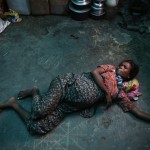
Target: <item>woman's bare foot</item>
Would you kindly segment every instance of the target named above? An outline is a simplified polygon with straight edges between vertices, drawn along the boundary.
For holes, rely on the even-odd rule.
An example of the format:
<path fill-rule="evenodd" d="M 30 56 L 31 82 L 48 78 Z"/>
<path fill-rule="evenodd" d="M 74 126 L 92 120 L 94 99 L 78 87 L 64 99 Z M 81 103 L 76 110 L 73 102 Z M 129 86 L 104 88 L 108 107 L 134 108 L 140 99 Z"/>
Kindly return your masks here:
<path fill-rule="evenodd" d="M 8 101 L 1 103 L 0 104 L 0 109 L 2 109 L 2 110 L 6 108 L 12 108 L 19 114 L 22 119 L 26 122 L 27 118 L 28 120 L 29 118 L 31 114 L 31 113 L 26 110 L 19 104 L 15 98 L 16 97 L 14 97 L 10 98 Z"/>
<path fill-rule="evenodd" d="M 6 108 L 13 108 L 19 105 L 18 104 L 18 103 L 14 97 L 13 97 L 8 100 L 8 101 L 0 103 L 0 111 L 1 111 Z"/>
<path fill-rule="evenodd" d="M 35 87 L 34 88 L 23 90 L 19 92 L 18 97 L 19 100 L 22 99 L 33 96 L 33 95 L 37 93 L 38 95 L 39 93 L 39 89 Z"/>

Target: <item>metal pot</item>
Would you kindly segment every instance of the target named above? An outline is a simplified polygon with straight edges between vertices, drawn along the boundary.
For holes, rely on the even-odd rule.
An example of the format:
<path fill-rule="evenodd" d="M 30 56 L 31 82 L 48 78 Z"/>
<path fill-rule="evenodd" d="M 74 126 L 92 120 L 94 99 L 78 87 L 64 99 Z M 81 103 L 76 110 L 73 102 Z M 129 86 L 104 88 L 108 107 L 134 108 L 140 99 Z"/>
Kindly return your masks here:
<path fill-rule="evenodd" d="M 90 14 L 95 17 L 100 17 L 104 15 L 105 13 L 105 9 L 104 4 L 105 0 L 93 0 L 92 7 Z"/>
<path fill-rule="evenodd" d="M 91 0 L 71 0 L 71 2 L 79 6 L 82 6 L 87 5 L 91 3 Z"/>
<path fill-rule="evenodd" d="M 85 1 L 82 3 L 76 1 L 78 0 L 71 0 L 73 6 L 71 6 L 75 9 L 79 10 L 83 10 L 87 9 L 91 7 L 90 5 L 90 1 Z"/>
<path fill-rule="evenodd" d="M 70 14 L 73 19 L 80 21 L 85 20 L 87 17 L 88 19 L 89 12 L 91 8 L 89 8 L 91 7 L 87 8 L 81 10 L 74 8 L 73 2 L 72 4 L 70 1 L 69 6 Z"/>
<path fill-rule="evenodd" d="M 104 0 L 102 1 L 98 0 L 96 1 L 97 0 L 93 1 L 93 2 L 92 6 L 96 8 L 100 8 L 104 7 Z"/>
<path fill-rule="evenodd" d="M 96 16 L 101 16 L 105 14 L 105 12 L 103 8 L 97 8 L 92 6 L 92 9 L 90 14 Z"/>

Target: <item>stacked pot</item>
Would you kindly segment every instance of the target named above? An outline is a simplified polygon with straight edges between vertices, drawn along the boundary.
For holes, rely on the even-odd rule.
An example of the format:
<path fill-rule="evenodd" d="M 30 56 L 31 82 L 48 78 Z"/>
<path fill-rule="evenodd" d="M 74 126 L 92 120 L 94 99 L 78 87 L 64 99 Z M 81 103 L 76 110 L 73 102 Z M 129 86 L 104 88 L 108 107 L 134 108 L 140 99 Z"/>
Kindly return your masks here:
<path fill-rule="evenodd" d="M 70 12 L 72 18 L 76 20 L 85 20 L 88 16 L 91 9 L 91 5 L 89 4 L 91 4 L 91 0 L 70 0 L 69 4 L 69 8 Z"/>
<path fill-rule="evenodd" d="M 94 18 L 98 19 L 99 18 L 105 14 L 105 0 L 70 0 L 69 4 L 69 8 L 71 15 L 72 18 L 78 20 L 85 20 L 89 15 L 89 14 Z"/>
<path fill-rule="evenodd" d="M 90 11 L 91 16 L 98 19 L 98 18 L 102 17 L 105 13 L 105 0 L 93 0 L 91 8 L 91 13 Z"/>

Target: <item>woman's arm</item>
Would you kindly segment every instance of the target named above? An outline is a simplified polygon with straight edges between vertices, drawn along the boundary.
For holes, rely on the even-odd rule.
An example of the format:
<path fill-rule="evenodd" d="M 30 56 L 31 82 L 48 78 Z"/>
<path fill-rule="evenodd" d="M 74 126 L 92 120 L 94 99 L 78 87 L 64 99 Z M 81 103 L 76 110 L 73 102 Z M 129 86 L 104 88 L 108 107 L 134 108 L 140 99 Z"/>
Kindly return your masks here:
<path fill-rule="evenodd" d="M 104 84 L 103 80 L 101 76 L 101 74 L 105 72 L 103 68 L 101 67 L 99 67 L 95 69 L 91 72 L 93 76 L 95 81 L 98 85 L 104 92 L 104 93 L 108 94 L 108 91 L 105 85 Z"/>
<path fill-rule="evenodd" d="M 120 99 L 118 99 L 118 103 L 124 111 L 125 112 L 130 112 L 137 117 L 141 119 L 146 121 L 150 121 L 150 114 L 144 113 L 146 112 L 140 111 L 140 110 L 127 96 L 125 92 L 123 91 L 124 90 L 120 91 L 120 95 L 119 93 Z"/>
<path fill-rule="evenodd" d="M 132 109 L 129 111 L 137 117 L 141 119 L 146 121 L 150 121 L 150 114 L 148 114 L 139 110 L 140 109 L 136 107 Z"/>
<path fill-rule="evenodd" d="M 110 94 L 107 89 L 105 85 L 101 76 L 101 74 L 105 72 L 104 68 L 100 67 L 96 68 L 96 69 L 92 71 L 92 76 L 93 74 L 94 79 L 97 84 L 104 92 L 106 96 L 107 102 L 107 108 L 111 105 L 112 101 Z"/>

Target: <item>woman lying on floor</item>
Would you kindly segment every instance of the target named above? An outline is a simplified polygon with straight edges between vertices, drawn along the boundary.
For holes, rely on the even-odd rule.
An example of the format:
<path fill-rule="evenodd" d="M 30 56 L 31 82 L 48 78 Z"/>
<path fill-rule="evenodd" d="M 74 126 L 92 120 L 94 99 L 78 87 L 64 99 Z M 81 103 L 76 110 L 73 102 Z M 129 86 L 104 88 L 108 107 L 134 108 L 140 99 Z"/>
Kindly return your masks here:
<path fill-rule="evenodd" d="M 147 114 L 141 111 L 132 103 L 131 99 L 134 99 L 141 94 L 138 91 L 138 81 L 133 78 L 138 74 L 139 68 L 132 60 L 126 60 L 121 62 L 119 66 L 115 67 L 111 65 L 101 65 L 91 72 L 88 73 L 78 74 L 69 73 L 63 76 L 59 76 L 54 79 L 50 84 L 49 88 L 45 96 L 41 97 L 38 88 L 34 88 L 25 90 L 19 92 L 18 99 L 23 99 L 29 97 L 33 97 L 32 108 L 31 112 L 29 112 L 22 107 L 17 101 L 14 97 L 10 98 L 7 102 L 0 103 L 0 110 L 7 108 L 13 108 L 21 117 L 25 121 L 28 131 L 35 134 L 44 134 L 50 131 L 56 127 L 63 119 L 66 115 L 75 112 L 80 111 L 83 117 L 89 117 L 93 116 L 89 112 L 97 103 L 106 99 L 108 108 L 111 105 L 112 101 L 117 100 L 120 105 L 125 112 L 131 112 L 136 116 L 146 121 L 150 121 L 150 114 Z"/>

